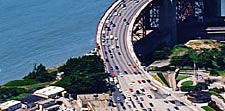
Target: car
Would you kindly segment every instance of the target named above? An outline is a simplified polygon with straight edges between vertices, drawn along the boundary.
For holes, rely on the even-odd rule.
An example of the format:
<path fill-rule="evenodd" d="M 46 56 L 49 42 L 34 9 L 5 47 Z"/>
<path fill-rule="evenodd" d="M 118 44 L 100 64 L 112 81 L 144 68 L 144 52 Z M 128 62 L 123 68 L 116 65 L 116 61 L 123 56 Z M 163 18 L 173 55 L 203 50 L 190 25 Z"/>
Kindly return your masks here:
<path fill-rule="evenodd" d="M 132 108 L 131 105 L 128 105 L 128 108 L 131 109 Z"/>
<path fill-rule="evenodd" d="M 106 62 L 110 62 L 109 61 L 106 57 Z"/>
<path fill-rule="evenodd" d="M 166 111 L 171 111 L 168 107 Z"/>
<path fill-rule="evenodd" d="M 144 83 L 146 83 L 146 81 L 144 80 L 141 81 Z"/>
<path fill-rule="evenodd" d="M 107 51 L 105 51 L 105 54 L 107 54 Z"/>
<path fill-rule="evenodd" d="M 126 110 L 126 107 L 124 106 L 121 107 L 125 110 Z"/>
<path fill-rule="evenodd" d="M 168 101 L 166 100 L 163 101 L 166 103 L 168 103 Z"/>
<path fill-rule="evenodd" d="M 133 64 L 133 68 L 136 68 L 136 66 L 137 65 Z"/>
<path fill-rule="evenodd" d="M 112 24 L 112 27 L 116 27 L 116 25 L 114 24 Z"/>
<path fill-rule="evenodd" d="M 133 73 L 137 75 L 137 72 L 135 72 Z"/>
<path fill-rule="evenodd" d="M 126 96 L 123 94 L 120 95 L 124 98 L 122 99 L 126 99 Z"/>
<path fill-rule="evenodd" d="M 136 81 L 141 84 L 141 81 L 139 80 Z"/>
<path fill-rule="evenodd" d="M 123 19 L 124 22 L 126 22 L 126 19 Z"/>
<path fill-rule="evenodd" d="M 126 74 L 128 74 L 128 72 L 126 71 L 123 72 Z"/>
<path fill-rule="evenodd" d="M 116 44 L 116 48 L 119 48 L 118 44 L 117 46 Z"/>
<path fill-rule="evenodd" d="M 140 107 L 144 108 L 142 107 L 144 107 L 142 103 L 139 103 Z"/>
<path fill-rule="evenodd" d="M 114 66 L 116 67 L 114 68 L 118 70 L 119 69 L 118 66 Z"/>
<path fill-rule="evenodd" d="M 110 70 L 113 70 L 113 68 L 114 67 L 110 66 Z"/>
<path fill-rule="evenodd" d="M 111 50 L 108 50 L 109 53 L 111 53 Z"/>
<path fill-rule="evenodd" d="M 147 109 L 142 109 L 142 111 L 147 111 Z"/>
<path fill-rule="evenodd" d="M 151 103 L 148 104 L 152 107 L 153 107 L 153 104 Z"/>
<path fill-rule="evenodd" d="M 138 99 L 137 102 L 139 105 L 141 103 Z"/>
<path fill-rule="evenodd" d="M 143 101 L 144 101 L 143 97 L 140 97 L 140 100 Z"/>
<path fill-rule="evenodd" d="M 178 110 L 180 109 L 176 106 L 175 105 L 174 109 Z"/>
<path fill-rule="evenodd" d="M 152 109 L 151 108 L 147 108 L 148 111 L 152 111 Z"/>
<path fill-rule="evenodd" d="M 136 94 L 140 94 L 140 91 L 138 90 L 136 90 Z"/>
<path fill-rule="evenodd" d="M 145 92 L 144 88 L 142 87 L 139 89 L 143 92 Z"/>
<path fill-rule="evenodd" d="M 151 83 L 151 81 L 149 80 L 145 80 L 149 83 Z"/>
<path fill-rule="evenodd" d="M 129 88 L 130 92 L 133 92 L 133 89 L 131 88 Z"/>
<path fill-rule="evenodd" d="M 120 101 L 121 100 L 120 97 L 117 97 L 117 101 Z"/>
<path fill-rule="evenodd" d="M 147 95 L 147 98 L 148 96 L 151 100 L 152 96 L 151 95 Z"/>
<path fill-rule="evenodd" d="M 120 102 L 120 105 L 123 106 L 124 106 L 123 102 Z"/>
<path fill-rule="evenodd" d="M 110 58 L 113 58 L 113 55 L 110 55 Z"/>
<path fill-rule="evenodd" d="M 121 55 L 120 51 L 119 53 L 118 51 L 118 55 Z"/>
<path fill-rule="evenodd" d="M 140 72 L 138 72 L 138 74 L 143 74 Z"/>

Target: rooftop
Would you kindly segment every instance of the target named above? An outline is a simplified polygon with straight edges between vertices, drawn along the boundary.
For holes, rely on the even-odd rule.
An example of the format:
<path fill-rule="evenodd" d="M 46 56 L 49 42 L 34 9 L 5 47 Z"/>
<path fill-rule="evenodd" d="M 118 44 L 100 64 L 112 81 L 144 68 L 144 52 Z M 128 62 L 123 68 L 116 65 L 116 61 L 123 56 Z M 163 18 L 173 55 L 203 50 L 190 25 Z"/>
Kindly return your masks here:
<path fill-rule="evenodd" d="M 41 96 L 50 96 L 50 95 L 59 93 L 65 90 L 64 88 L 55 86 L 50 86 L 36 91 L 35 90 L 34 95 Z"/>
<path fill-rule="evenodd" d="M 0 103 L 0 108 L 3 108 L 1 107 L 6 108 L 22 103 L 20 102 L 22 101 L 11 100 L 6 102 L 5 102 L 1 104 Z"/>
<path fill-rule="evenodd" d="M 225 0 L 221 0 L 221 16 L 225 16 Z"/>
<path fill-rule="evenodd" d="M 90 101 L 89 103 L 93 109 L 93 111 L 117 111 L 117 108 L 115 107 L 109 106 L 109 103 L 106 101 Z"/>
<path fill-rule="evenodd" d="M 77 95 L 77 98 L 81 99 L 83 101 L 88 101 L 99 100 L 97 101 L 106 100 L 110 100 L 111 99 L 109 95 L 110 94 L 83 94 L 81 95 Z"/>

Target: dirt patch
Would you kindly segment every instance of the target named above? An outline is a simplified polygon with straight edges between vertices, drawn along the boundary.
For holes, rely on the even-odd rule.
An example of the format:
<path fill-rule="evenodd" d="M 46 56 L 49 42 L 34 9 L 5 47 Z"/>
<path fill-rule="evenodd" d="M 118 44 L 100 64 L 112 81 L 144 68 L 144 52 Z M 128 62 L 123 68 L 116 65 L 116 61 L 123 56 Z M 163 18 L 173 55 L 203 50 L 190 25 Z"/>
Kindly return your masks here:
<path fill-rule="evenodd" d="M 186 46 L 191 48 L 194 49 L 198 50 L 199 49 L 213 49 L 214 48 L 219 49 L 220 46 L 222 46 L 222 44 L 217 42 L 214 40 L 191 40 L 189 41 L 185 44 Z"/>

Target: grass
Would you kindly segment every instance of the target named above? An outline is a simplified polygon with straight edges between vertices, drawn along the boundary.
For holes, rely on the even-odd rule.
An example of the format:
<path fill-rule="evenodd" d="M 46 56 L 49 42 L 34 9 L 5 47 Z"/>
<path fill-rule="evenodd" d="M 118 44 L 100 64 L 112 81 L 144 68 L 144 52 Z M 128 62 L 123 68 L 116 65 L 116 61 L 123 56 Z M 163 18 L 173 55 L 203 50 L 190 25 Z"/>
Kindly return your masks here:
<path fill-rule="evenodd" d="M 17 100 L 21 98 L 23 98 L 29 96 L 29 94 L 27 93 L 23 93 L 21 94 L 17 95 L 19 96 L 14 96 L 10 98 L 6 99 L 9 100 Z"/>
<path fill-rule="evenodd" d="M 183 86 L 192 86 L 193 85 L 193 81 L 186 81 L 181 84 Z"/>
<path fill-rule="evenodd" d="M 189 50 L 186 48 L 177 48 L 172 50 L 172 55 L 170 56 L 180 56 L 181 54 L 186 52 L 187 51 Z"/>
<path fill-rule="evenodd" d="M 158 76 L 167 87 L 170 87 L 169 84 L 165 78 L 162 73 L 157 73 Z"/>
<path fill-rule="evenodd" d="M 192 77 L 188 75 L 178 75 L 176 79 L 177 80 L 179 81 L 187 78 Z"/>
<path fill-rule="evenodd" d="M 225 70 L 223 71 L 218 71 L 218 72 L 220 76 L 224 76 L 225 78 Z"/>
<path fill-rule="evenodd" d="M 200 107 L 206 111 L 215 111 L 213 110 L 208 106 L 207 106 Z"/>
<path fill-rule="evenodd" d="M 162 84 L 164 84 L 162 80 L 156 75 L 152 75 L 153 78 L 158 81 Z"/>

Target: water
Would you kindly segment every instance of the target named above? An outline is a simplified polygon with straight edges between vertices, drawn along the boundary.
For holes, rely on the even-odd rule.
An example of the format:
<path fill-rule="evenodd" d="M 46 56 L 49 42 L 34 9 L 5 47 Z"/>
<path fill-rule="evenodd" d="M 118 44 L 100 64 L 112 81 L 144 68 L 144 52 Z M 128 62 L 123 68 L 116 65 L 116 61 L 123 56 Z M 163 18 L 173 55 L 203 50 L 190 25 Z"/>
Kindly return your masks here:
<path fill-rule="evenodd" d="M 29 72 L 32 71 L 34 65 L 36 64 L 43 63 L 46 67 L 51 67 L 59 65 L 65 62 L 68 58 L 73 57 L 79 56 L 89 51 L 95 47 L 95 37 L 96 29 L 98 22 L 100 18 L 104 12 L 110 5 L 114 0 L 0 0 L 0 85 L 10 80 L 20 79 Z"/>

